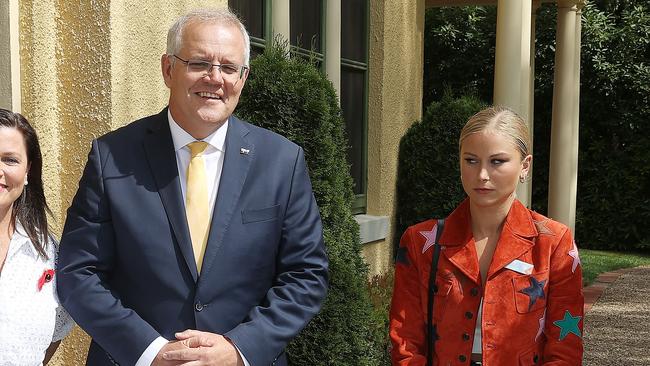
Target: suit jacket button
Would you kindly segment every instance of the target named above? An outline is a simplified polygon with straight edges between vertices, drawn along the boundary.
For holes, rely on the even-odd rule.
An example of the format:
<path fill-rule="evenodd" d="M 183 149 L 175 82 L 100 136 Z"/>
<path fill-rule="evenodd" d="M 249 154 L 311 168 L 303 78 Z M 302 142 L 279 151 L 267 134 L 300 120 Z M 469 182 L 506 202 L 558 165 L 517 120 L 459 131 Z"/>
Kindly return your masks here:
<path fill-rule="evenodd" d="M 468 333 L 465 333 L 462 335 L 462 339 L 466 341 L 470 340 L 470 335 Z"/>
<path fill-rule="evenodd" d="M 468 319 L 472 319 L 473 318 L 473 314 L 472 313 L 468 311 L 468 312 L 465 313 L 465 317 Z"/>
<path fill-rule="evenodd" d="M 479 294 L 479 289 L 476 287 L 475 287 L 470 290 L 471 297 L 472 296 L 478 296 Z"/>
<path fill-rule="evenodd" d="M 203 304 L 199 302 L 198 301 L 195 305 L 195 309 L 198 313 L 199 312 L 203 310 Z"/>
<path fill-rule="evenodd" d="M 459 355 L 458 358 L 460 362 L 465 362 L 467 359 L 465 355 Z"/>

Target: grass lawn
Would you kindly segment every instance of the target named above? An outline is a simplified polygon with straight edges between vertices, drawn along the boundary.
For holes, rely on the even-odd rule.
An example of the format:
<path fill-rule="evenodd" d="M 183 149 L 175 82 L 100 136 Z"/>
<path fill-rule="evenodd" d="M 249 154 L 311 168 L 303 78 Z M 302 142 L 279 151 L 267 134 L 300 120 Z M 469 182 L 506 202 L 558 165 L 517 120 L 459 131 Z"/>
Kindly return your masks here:
<path fill-rule="evenodd" d="M 627 253 L 603 251 L 596 250 L 580 249 L 579 251 L 583 273 L 583 280 L 585 287 L 593 282 L 597 276 L 601 273 L 623 268 L 634 267 L 644 265 L 650 265 L 650 255 L 631 253 Z"/>

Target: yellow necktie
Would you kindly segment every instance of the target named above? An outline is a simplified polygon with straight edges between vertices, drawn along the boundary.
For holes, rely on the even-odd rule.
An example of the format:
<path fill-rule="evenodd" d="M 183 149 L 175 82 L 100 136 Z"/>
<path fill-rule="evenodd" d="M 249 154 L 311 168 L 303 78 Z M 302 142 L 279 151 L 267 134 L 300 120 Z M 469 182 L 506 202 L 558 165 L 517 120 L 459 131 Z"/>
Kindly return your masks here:
<path fill-rule="evenodd" d="M 206 246 L 209 228 L 210 219 L 209 214 L 207 180 L 204 160 L 202 155 L 208 144 L 202 141 L 195 141 L 187 145 L 191 152 L 191 157 L 187 173 L 186 212 L 194 254 L 198 272 L 200 273 Z"/>

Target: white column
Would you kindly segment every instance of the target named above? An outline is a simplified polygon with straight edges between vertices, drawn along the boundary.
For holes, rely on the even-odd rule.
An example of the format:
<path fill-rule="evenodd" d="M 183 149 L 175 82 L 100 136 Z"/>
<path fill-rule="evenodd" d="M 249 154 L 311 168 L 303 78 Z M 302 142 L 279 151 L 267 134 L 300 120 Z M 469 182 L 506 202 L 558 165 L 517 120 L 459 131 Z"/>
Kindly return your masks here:
<path fill-rule="evenodd" d="M 0 3 L 0 38 L 0 107 L 11 110 L 15 112 L 21 112 L 21 91 L 19 33 L 19 7 L 18 0 L 11 0 Z"/>
<path fill-rule="evenodd" d="M 290 45 L 290 0 L 272 0 L 272 33 L 274 38 L 277 35 L 281 35 L 283 39 L 287 41 L 287 47 L 291 46 Z"/>
<path fill-rule="evenodd" d="M 531 23 L 530 62 L 530 78 L 529 85 L 530 89 L 529 96 L 529 101 L 528 124 L 531 135 L 531 143 L 534 143 L 534 92 L 535 88 L 534 84 L 535 76 L 535 55 L 536 33 L 535 29 L 536 25 L 536 16 L 541 4 L 541 0 L 533 0 L 531 12 Z M 529 174 L 529 180 L 532 186 L 532 175 Z"/>
<path fill-rule="evenodd" d="M 325 49 L 325 66 L 328 79 L 332 82 L 340 101 L 340 88 L 341 68 L 340 64 L 341 54 L 341 0 L 327 0 L 326 2 Z"/>
<path fill-rule="evenodd" d="M 514 110 L 523 117 L 525 121 L 529 121 L 531 80 L 531 34 L 532 0 L 499 0 L 497 11 L 497 33 L 495 63 L 494 90 L 494 104 L 506 106 Z M 531 187 L 530 182 L 518 185 L 516 197 L 526 205 L 530 206 Z"/>
<path fill-rule="evenodd" d="M 536 22 L 536 14 L 541 4 L 541 0 L 533 0 L 532 4 L 531 15 L 530 57 L 529 91 L 528 98 L 528 117 L 526 120 L 530 134 L 530 139 L 531 143 L 530 148 L 530 153 L 533 154 L 534 140 L 534 92 L 535 88 L 534 84 L 535 76 L 535 46 L 536 34 L 535 30 Z M 529 207 L 532 202 L 533 170 L 535 169 L 535 159 L 533 159 L 533 164 L 531 170 L 529 171 L 527 180 L 523 183 L 518 184 L 517 196 L 523 198 L 521 202 L 526 202 Z"/>
<path fill-rule="evenodd" d="M 572 149 L 571 154 L 573 165 L 572 167 L 575 178 L 568 187 L 571 189 L 570 196 L 572 200 L 572 204 L 569 208 L 569 226 L 575 234 L 576 205 L 577 195 L 578 162 L 579 152 L 579 136 L 580 92 L 581 43 L 581 23 L 582 9 L 584 5 L 584 1 L 579 1 L 576 5 L 575 36 L 573 68 L 574 76 L 573 86 L 574 90 L 573 98 L 573 116 L 571 122 L 571 133 Z"/>
<path fill-rule="evenodd" d="M 572 0 L 558 1 L 555 67 L 553 99 L 549 175 L 548 215 L 552 218 L 561 222 L 573 229 L 575 228 L 575 216 L 577 173 L 577 147 L 576 74 L 576 42 L 576 16 L 577 8 Z"/>

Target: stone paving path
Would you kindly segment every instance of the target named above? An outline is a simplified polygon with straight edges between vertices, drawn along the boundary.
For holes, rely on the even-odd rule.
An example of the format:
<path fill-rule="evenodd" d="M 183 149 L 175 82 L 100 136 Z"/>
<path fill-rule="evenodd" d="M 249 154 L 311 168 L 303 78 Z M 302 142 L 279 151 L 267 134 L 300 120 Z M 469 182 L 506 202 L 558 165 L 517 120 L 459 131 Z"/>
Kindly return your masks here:
<path fill-rule="evenodd" d="M 585 288 L 584 344 L 585 348 L 583 366 L 650 366 L 650 266 L 643 266 L 600 275 L 592 287 Z"/>

